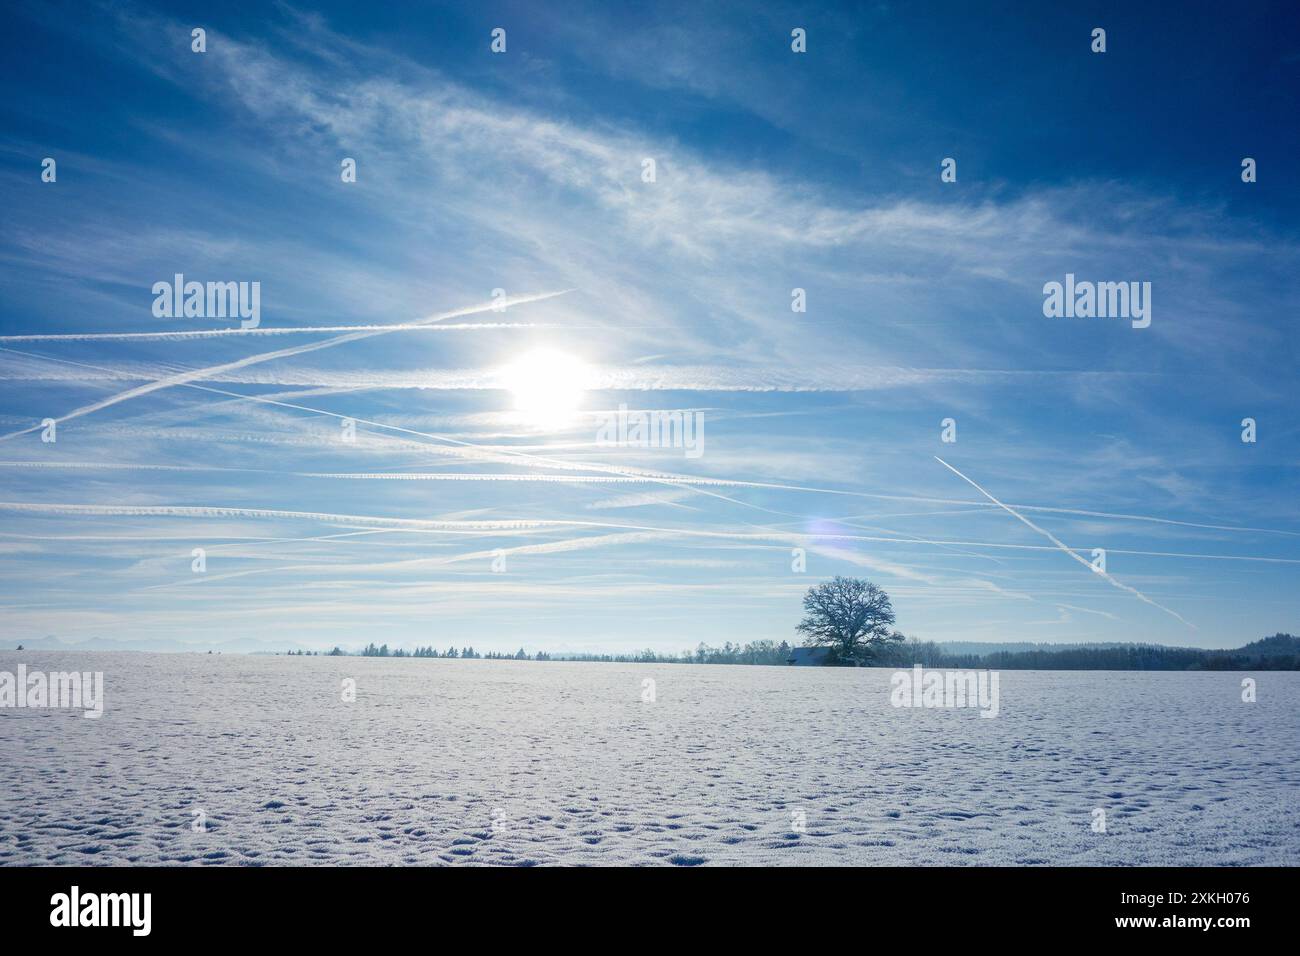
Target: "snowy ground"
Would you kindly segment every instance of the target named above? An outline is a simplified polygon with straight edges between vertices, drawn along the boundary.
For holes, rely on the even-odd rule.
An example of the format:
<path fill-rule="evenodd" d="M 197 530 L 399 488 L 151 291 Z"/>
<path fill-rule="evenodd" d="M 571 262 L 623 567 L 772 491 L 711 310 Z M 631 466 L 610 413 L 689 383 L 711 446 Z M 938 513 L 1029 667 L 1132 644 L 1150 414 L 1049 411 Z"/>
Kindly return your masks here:
<path fill-rule="evenodd" d="M 977 711 L 891 708 L 889 670 L 40 652 L 0 652 L 0 669 L 103 670 L 107 707 L 98 721 L 71 712 L 0 709 L 0 863 L 7 864 L 899 864 L 1297 864 L 1300 854 L 1300 673 L 1258 673 L 1258 703 L 1242 703 L 1239 673 L 1001 672 L 999 717 L 980 718 Z M 341 701 L 344 678 L 356 680 L 356 702 Z M 1090 828 L 1097 807 L 1107 810 L 1105 834 Z M 655 702 L 642 702 L 644 679 L 654 679 Z M 206 833 L 191 829 L 198 809 L 206 815 Z"/>

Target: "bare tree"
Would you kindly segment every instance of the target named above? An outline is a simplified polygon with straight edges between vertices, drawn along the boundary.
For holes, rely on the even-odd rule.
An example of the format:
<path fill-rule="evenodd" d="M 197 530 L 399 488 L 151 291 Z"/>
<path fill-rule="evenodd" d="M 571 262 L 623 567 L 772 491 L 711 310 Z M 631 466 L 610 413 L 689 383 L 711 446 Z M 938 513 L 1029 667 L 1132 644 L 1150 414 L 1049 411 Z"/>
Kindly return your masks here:
<path fill-rule="evenodd" d="M 870 661 L 877 649 L 903 640 L 904 636 L 891 629 L 896 619 L 889 597 L 883 590 L 865 580 L 837 576 L 831 580 L 810 588 L 803 599 L 806 616 L 796 629 L 806 637 L 805 645 L 831 647 L 832 664 L 861 664 Z"/>

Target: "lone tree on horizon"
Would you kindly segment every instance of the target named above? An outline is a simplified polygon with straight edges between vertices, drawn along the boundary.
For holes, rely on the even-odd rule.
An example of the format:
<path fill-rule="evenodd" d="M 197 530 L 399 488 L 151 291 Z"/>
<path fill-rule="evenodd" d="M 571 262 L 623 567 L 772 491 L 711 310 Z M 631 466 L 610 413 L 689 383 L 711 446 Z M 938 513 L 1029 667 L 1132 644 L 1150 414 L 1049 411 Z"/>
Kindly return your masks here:
<path fill-rule="evenodd" d="M 809 589 L 802 600 L 806 616 L 796 629 L 806 637 L 805 646 L 828 646 L 831 650 L 832 664 L 861 664 L 870 661 L 878 648 L 902 641 L 904 636 L 893 630 L 895 615 L 888 595 L 876 585 L 861 579 L 838 576 Z"/>

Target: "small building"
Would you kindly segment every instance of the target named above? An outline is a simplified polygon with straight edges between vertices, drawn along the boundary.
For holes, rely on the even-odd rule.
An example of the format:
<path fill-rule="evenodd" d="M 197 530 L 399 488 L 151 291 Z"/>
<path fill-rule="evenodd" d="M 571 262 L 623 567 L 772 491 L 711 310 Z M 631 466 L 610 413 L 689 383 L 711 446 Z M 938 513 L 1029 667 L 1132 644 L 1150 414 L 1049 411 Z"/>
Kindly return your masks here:
<path fill-rule="evenodd" d="M 791 650 L 790 656 L 787 660 L 787 665 L 798 666 L 825 666 L 830 653 L 830 647 L 796 647 Z"/>

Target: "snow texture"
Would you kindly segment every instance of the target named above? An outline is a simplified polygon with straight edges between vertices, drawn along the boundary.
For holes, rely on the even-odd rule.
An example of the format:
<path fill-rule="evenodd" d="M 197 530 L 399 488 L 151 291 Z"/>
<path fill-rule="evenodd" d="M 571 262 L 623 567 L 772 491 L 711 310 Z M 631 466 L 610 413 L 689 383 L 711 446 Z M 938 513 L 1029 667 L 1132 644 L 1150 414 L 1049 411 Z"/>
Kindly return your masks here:
<path fill-rule="evenodd" d="M 0 864 L 832 865 L 927 864 L 1202 865 L 1296 864 L 1300 845 L 1300 673 L 1000 672 L 1000 716 L 982 719 L 977 709 L 907 709 L 890 706 L 890 670 L 584 663 L 43 652 L 0 652 L 0 670 L 103 671 L 106 713 L 97 721 L 67 710 L 0 709 Z M 1242 702 L 1242 677 L 1258 680 L 1258 702 Z M 1106 811 L 1106 833 L 1093 832 L 1094 808 Z M 344 678 L 356 680 L 356 701 L 342 701 Z M 643 701 L 644 680 L 654 680 L 654 702 Z M 195 810 L 204 812 L 206 831 L 194 833 Z"/>

